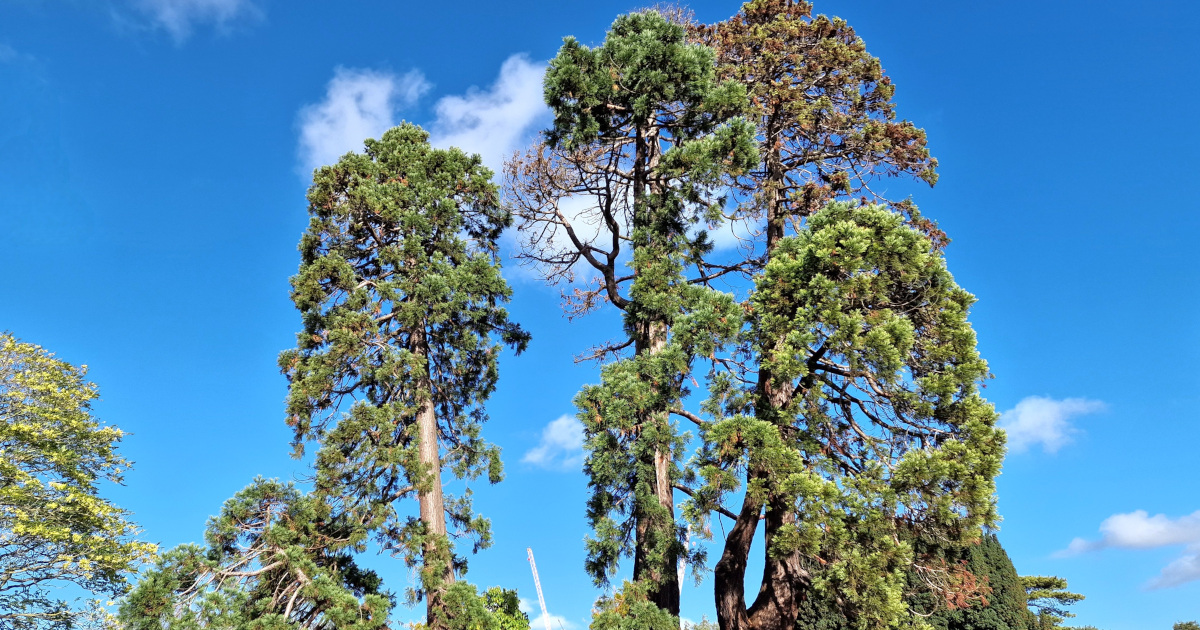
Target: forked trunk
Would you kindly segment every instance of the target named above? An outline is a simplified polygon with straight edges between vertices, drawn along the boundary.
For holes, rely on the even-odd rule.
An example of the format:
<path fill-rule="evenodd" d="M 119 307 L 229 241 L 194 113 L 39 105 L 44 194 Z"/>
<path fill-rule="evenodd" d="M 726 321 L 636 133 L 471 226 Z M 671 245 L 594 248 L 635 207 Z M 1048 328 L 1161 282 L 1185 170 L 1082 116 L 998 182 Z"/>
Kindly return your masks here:
<path fill-rule="evenodd" d="M 744 585 L 749 555 L 761 512 L 762 504 L 751 497 L 749 493 L 744 497 L 743 505 L 733 526 L 727 535 L 723 552 L 714 570 L 714 590 L 717 618 L 720 630 L 747 630 L 751 627 L 744 594 Z"/>
<path fill-rule="evenodd" d="M 765 560 L 762 584 L 758 596 L 748 611 L 751 627 L 757 630 L 794 630 L 800 611 L 800 598 L 804 588 L 810 583 L 810 576 L 803 567 L 799 553 L 780 555 L 767 552 Z M 776 534 L 786 525 L 795 523 L 797 519 L 791 503 L 775 498 L 768 502 L 764 518 L 764 533 L 765 549 L 770 550 Z"/>
<path fill-rule="evenodd" d="M 753 604 L 747 608 L 745 593 L 745 578 L 752 540 L 762 513 L 763 504 L 746 496 L 737 520 L 727 538 L 722 556 L 714 571 L 715 591 L 718 624 L 721 630 L 794 630 L 799 613 L 801 591 L 811 578 L 802 566 L 799 553 L 773 557 L 769 551 L 776 534 L 784 525 L 795 522 L 796 516 L 790 503 L 777 497 L 767 496 L 764 520 L 764 568 L 762 584 Z M 785 175 L 780 149 L 777 144 L 766 152 L 766 242 L 767 261 L 784 236 L 787 218 L 783 188 Z M 778 411 L 786 406 L 795 392 L 792 386 L 776 384 L 769 368 L 760 366 L 758 373 L 756 415 L 759 419 L 779 423 Z M 767 481 L 763 471 L 748 474 L 748 484 L 753 479 Z M 768 120 L 768 137 L 775 137 L 773 121 Z"/>

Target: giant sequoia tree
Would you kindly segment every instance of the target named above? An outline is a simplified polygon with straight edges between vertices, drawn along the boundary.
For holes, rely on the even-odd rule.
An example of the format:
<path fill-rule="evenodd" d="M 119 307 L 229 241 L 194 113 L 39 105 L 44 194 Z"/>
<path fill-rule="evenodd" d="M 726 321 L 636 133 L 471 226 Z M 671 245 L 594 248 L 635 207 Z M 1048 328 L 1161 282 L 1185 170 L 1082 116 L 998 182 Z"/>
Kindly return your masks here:
<path fill-rule="evenodd" d="M 994 428 L 995 412 L 976 392 L 987 371 L 965 315 L 974 298 L 954 283 L 934 242 L 883 206 L 858 206 L 843 201 L 812 215 L 797 236 L 782 239 L 756 282 L 748 307 L 747 351 L 769 377 L 766 384 L 739 381 L 737 373 L 717 375 L 706 411 L 717 419 L 703 428 L 704 449 L 696 461 L 703 484 L 696 489 L 687 511 L 703 525 L 706 515 L 716 510 L 735 518 L 714 573 L 718 619 L 722 628 L 793 628 L 806 597 L 829 598 L 856 628 L 888 626 L 906 618 L 904 574 L 910 563 L 931 589 L 947 593 L 958 588 L 961 574 L 941 560 L 916 558 L 905 539 L 916 535 L 944 546 L 968 543 L 994 518 L 994 482 L 1003 454 L 1003 435 Z M 752 603 L 743 595 L 748 556 L 759 523 L 764 525 L 766 564 L 762 587 Z M 725 510 L 722 499 L 741 490 L 740 509 Z"/>
<path fill-rule="evenodd" d="M 479 157 L 430 147 L 426 132 L 407 123 L 386 132 L 379 140 L 367 140 L 365 154 L 347 154 L 337 164 L 318 169 L 308 195 L 311 223 L 300 244 L 302 267 L 292 280 L 294 301 L 305 322 L 296 349 L 281 353 L 280 365 L 290 382 L 287 408 L 298 451 L 308 442 L 317 442 L 315 491 L 375 533 L 382 547 L 420 569 L 420 588 L 409 596 L 426 599 L 429 628 L 446 628 L 453 614 L 443 596 L 466 563 L 453 547 L 451 537 L 468 537 L 476 549 L 490 545 L 489 521 L 472 511 L 469 490 L 458 496 L 443 494 L 443 471 L 468 481 L 484 474 L 494 484 L 502 475 L 498 449 L 482 439 L 483 404 L 497 383 L 497 361 L 502 343 L 522 351 L 529 338 L 501 308 L 511 294 L 498 269 L 496 238 L 510 220 Z M 412 515 L 409 500 L 415 498 L 418 510 Z"/>
<path fill-rule="evenodd" d="M 974 391 L 987 372 L 964 316 L 972 298 L 951 282 L 938 254 L 946 238 L 907 201 L 883 199 L 872 186 L 880 178 L 905 174 L 933 185 L 936 175 L 923 131 L 895 116 L 891 81 L 845 21 L 816 16 L 806 2 L 755 0 L 726 22 L 708 27 L 688 25 L 689 40 L 707 45 L 712 56 L 675 39 L 683 13 L 674 12 L 675 25 L 653 11 L 620 18 L 600 49 L 587 49 L 569 39 L 547 73 L 546 94 L 557 118 L 545 141 L 507 164 L 506 190 L 525 233 L 525 256 L 553 280 L 577 281 L 581 267 L 591 278 L 563 293 L 571 314 L 584 313 L 607 301 L 624 310 L 628 340 L 599 346 L 592 357 L 634 346 L 635 357 L 606 365 L 600 386 L 585 388 L 577 401 L 589 436 L 588 470 L 595 490 L 588 509 L 598 533 L 589 546 L 589 570 L 602 582 L 623 552 L 635 555 L 634 577 L 660 585 L 648 598 L 673 613 L 678 610 L 667 562 L 681 552 L 671 490 L 687 493 L 686 513 L 698 532 L 711 532 L 708 521 L 717 512 L 734 519 L 714 575 L 718 612 L 722 628 L 792 628 L 804 603 L 827 595 L 855 626 L 886 625 L 905 617 L 903 570 L 914 553 L 897 532 L 932 537 L 949 546 L 966 544 L 993 518 L 992 483 L 1002 444 L 992 427 L 993 413 Z M 826 254 L 836 257 L 878 238 L 884 248 L 854 251 L 862 268 L 827 273 L 809 264 L 837 229 L 808 222 L 830 200 L 855 196 L 889 202 L 896 211 L 838 205 L 827 213 L 857 230 Z M 714 63 L 713 97 L 689 99 L 669 82 L 673 58 L 650 55 L 669 46 Z M 756 121 L 760 163 L 746 170 L 741 136 L 699 133 L 685 122 L 740 108 Z M 916 567 L 929 590 L 945 597 L 971 597 L 973 581 L 958 568 L 919 554 Z M 683 410 L 684 386 L 700 356 L 719 366 L 704 415 Z M 735 220 L 750 227 L 741 259 L 713 250 L 698 224 Z M 695 291 L 721 277 L 752 278 L 758 290 L 740 313 L 727 296 Z M 765 534 L 763 587 L 751 602 L 744 593 L 750 547 L 760 523 Z M 705 443 L 689 466 L 679 466 L 683 434 L 670 423 L 652 421 L 670 413 L 695 423 Z M 832 282 L 827 295 L 780 292 L 784 276 Z M 654 150 L 665 141 L 663 158 L 695 141 L 695 155 L 682 178 Z M 715 176 L 739 199 L 731 205 L 713 200 Z M 739 351 L 722 354 L 721 347 L 744 325 Z M 859 284 L 872 273 L 881 276 L 868 296 Z M 630 273 L 621 273 L 622 249 L 633 250 Z M 658 498 L 658 505 L 634 499 L 641 491 Z M 634 24 L 654 24 L 637 38 Z M 724 506 L 725 498 L 742 502 L 740 510 Z M 640 125 L 637 111 L 652 112 Z"/>
<path fill-rule="evenodd" d="M 725 175 L 746 169 L 754 160 L 752 125 L 737 116 L 744 107 L 744 92 L 737 84 L 716 82 L 712 51 L 685 41 L 685 30 L 652 10 L 618 17 L 601 45 L 591 49 L 568 37 L 545 75 L 545 97 L 556 117 L 542 144 L 508 162 L 507 195 L 520 219 L 526 255 L 552 279 L 572 277 L 581 261 L 596 275 L 595 285 L 576 290 L 567 303 L 584 313 L 606 300 L 623 310 L 626 340 L 600 350 L 598 356 L 633 346 L 633 356 L 607 365 L 599 385 L 585 388 L 577 400 L 590 451 L 586 465 L 592 491 L 587 513 L 595 531 L 588 543 L 588 570 L 599 584 L 609 581 L 623 555 L 634 555 L 633 575 L 651 602 L 672 614 L 679 614 L 679 596 L 676 563 L 683 550 L 674 499 L 684 441 L 668 413 L 686 393 L 682 386 L 696 357 L 712 355 L 714 342 L 735 333 L 739 317 L 731 297 L 688 283 L 683 272 L 690 260 L 706 251 L 706 241 L 692 237 L 688 228 L 714 211 L 713 189 Z"/>
<path fill-rule="evenodd" d="M 753 226 L 743 259 L 715 264 L 705 259 L 697 260 L 698 280 L 735 269 L 751 275 L 771 266 L 789 232 L 805 240 L 813 237 L 808 219 L 831 199 L 859 196 L 887 202 L 873 188 L 877 179 L 904 174 L 934 184 L 936 163 L 926 148 L 924 132 L 907 121 L 896 120 L 892 86 L 879 64 L 844 20 L 812 15 L 811 3 L 786 0 L 754 0 L 728 21 L 706 27 L 692 27 L 692 36 L 716 50 L 718 76 L 745 84 L 758 128 L 761 164 L 731 184 L 743 201 L 726 212 L 726 219 L 744 221 Z M 798 606 L 823 584 L 814 577 L 830 560 L 804 551 L 794 543 L 795 532 L 811 517 L 803 501 L 769 472 L 779 451 L 763 442 L 737 466 L 742 479 L 720 476 L 700 487 L 689 507 L 701 525 L 715 508 L 736 519 L 714 573 L 719 620 L 723 628 L 792 627 Z M 915 411 L 896 398 L 867 387 L 863 399 L 843 391 L 801 410 L 801 401 L 822 387 L 856 389 L 855 380 L 889 378 L 870 370 L 837 375 L 842 385 L 824 385 L 807 362 L 829 361 L 831 349 L 813 345 L 802 376 L 777 372 L 795 369 L 798 333 L 819 338 L 838 323 L 817 318 L 790 323 L 809 330 L 761 326 L 759 309 L 752 310 L 744 352 L 725 364 L 734 368 L 717 379 L 716 398 L 707 410 L 720 421 L 732 413 L 784 432 L 810 431 L 821 406 L 889 434 L 894 430 L 921 445 L 934 435 L 952 436 L 955 430 L 902 428 Z M 844 589 L 854 590 L 882 620 L 900 613 L 898 574 L 888 569 L 889 586 L 859 578 L 881 569 L 864 564 L 838 567 L 849 576 L 841 586 L 824 585 L 852 609 L 853 599 Z M 868 447 L 881 436 L 851 431 L 837 447 L 826 443 L 821 449 L 847 449 L 864 465 L 891 465 L 900 454 Z M 751 541 L 761 522 L 765 534 L 763 587 L 752 602 L 745 597 L 744 586 Z M 738 444 L 711 428 L 705 454 L 696 462 L 711 474 L 730 465 L 729 450 Z M 907 201 L 892 200 L 893 207 L 937 249 L 946 238 Z M 952 569 L 921 564 L 931 586 L 948 593 L 971 585 Z M 962 397 L 971 398 L 972 380 L 985 374 L 971 347 L 959 346 L 964 355 L 946 360 L 974 363 L 978 372 L 962 371 Z M 710 493 L 744 492 L 741 510 L 729 511 L 711 501 Z M 890 428 L 864 417 L 864 399 L 888 416 L 908 419 Z M 888 537 L 887 529 L 857 528 L 854 535 L 865 548 Z M 979 494 L 959 508 L 986 521 L 990 510 Z M 938 342 L 925 337 L 936 332 L 917 324 L 913 329 L 917 345 Z M 886 506 L 876 505 L 859 516 L 888 519 Z M 850 467 L 835 473 L 854 480 L 866 471 Z M 908 374 L 899 378 L 911 380 L 915 365 L 886 366 Z M 987 482 L 979 491 L 991 492 L 987 465 L 978 471 Z M 764 295 L 766 276 L 756 277 L 757 295 Z M 875 558 L 900 558 L 904 551 L 898 548 Z M 843 505 L 843 512 L 853 518 L 857 508 Z M 946 540 L 948 544 L 973 535 L 969 533 Z M 776 306 L 780 295 L 763 304 Z"/>

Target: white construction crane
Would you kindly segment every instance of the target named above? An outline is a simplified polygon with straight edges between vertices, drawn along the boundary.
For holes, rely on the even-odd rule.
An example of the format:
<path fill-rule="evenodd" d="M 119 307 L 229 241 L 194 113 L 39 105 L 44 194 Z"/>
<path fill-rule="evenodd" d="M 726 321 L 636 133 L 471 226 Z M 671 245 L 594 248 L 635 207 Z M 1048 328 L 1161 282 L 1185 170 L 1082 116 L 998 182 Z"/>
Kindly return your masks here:
<path fill-rule="evenodd" d="M 547 611 L 537 571 L 533 553 L 531 548 L 527 548 L 529 562 L 531 566 L 532 571 L 539 602 L 545 627 L 545 630 L 552 630 L 551 625 L 550 618 Z"/>

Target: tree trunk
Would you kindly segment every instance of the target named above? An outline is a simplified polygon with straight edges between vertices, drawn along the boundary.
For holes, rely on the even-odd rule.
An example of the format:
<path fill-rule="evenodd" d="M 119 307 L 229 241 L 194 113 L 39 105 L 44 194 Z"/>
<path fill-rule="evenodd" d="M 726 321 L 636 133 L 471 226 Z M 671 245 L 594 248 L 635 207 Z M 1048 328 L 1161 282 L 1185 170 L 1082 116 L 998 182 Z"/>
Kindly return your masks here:
<path fill-rule="evenodd" d="M 768 262 L 771 254 L 785 234 L 785 195 L 783 188 L 785 181 L 785 170 L 782 160 L 782 146 L 776 143 L 768 150 L 766 158 L 766 177 L 763 183 L 768 190 L 766 214 L 766 253 Z M 768 121 L 766 138 L 773 138 L 778 136 L 777 125 L 772 121 Z"/>
<path fill-rule="evenodd" d="M 774 555 L 769 552 L 775 535 L 784 525 L 796 523 L 796 516 L 790 503 L 776 498 L 769 501 L 764 519 L 765 561 L 762 584 L 758 596 L 748 612 L 752 627 L 756 630 L 794 630 L 800 610 L 800 597 L 804 587 L 811 580 L 808 572 L 802 567 L 800 554 Z"/>
<path fill-rule="evenodd" d="M 774 536 L 783 526 L 796 520 L 791 504 L 776 497 L 768 497 L 764 522 L 764 570 L 762 584 L 753 604 L 747 609 L 745 595 L 745 575 L 752 541 L 763 505 L 746 496 L 740 514 L 727 538 L 723 554 L 714 571 L 717 618 L 720 630 L 794 630 L 799 613 L 799 599 L 803 583 L 808 583 L 809 575 L 803 568 L 798 553 L 774 558 L 769 552 Z M 766 224 L 766 247 L 767 261 L 785 235 L 787 214 L 786 197 L 784 193 L 785 173 L 780 146 L 776 143 L 765 152 Z M 778 424 L 783 420 L 778 417 L 778 410 L 786 406 L 795 392 L 791 384 L 777 385 L 769 369 L 760 366 L 756 388 L 756 417 Z M 767 138 L 775 138 L 777 130 L 773 120 L 766 120 Z M 748 474 L 747 484 L 755 477 L 768 482 L 763 473 L 752 473 Z"/>
<path fill-rule="evenodd" d="M 650 583 L 649 600 L 677 617 L 680 609 L 680 594 L 677 564 L 674 499 L 672 482 L 670 477 L 672 458 L 668 445 L 659 445 L 654 449 L 651 463 L 654 475 L 651 485 L 658 504 L 666 513 L 667 524 L 653 523 L 648 519 L 639 517 L 635 527 L 636 536 L 633 578 Z M 667 345 L 667 325 L 661 322 L 652 322 L 645 325 L 635 348 L 637 354 L 657 354 Z M 650 562 L 647 552 L 654 541 L 668 540 L 669 550 L 660 564 Z M 669 420 L 667 410 L 654 410 L 639 422 L 644 426 L 653 425 L 665 425 Z M 651 531 L 651 527 L 656 527 L 659 531 Z"/>
<path fill-rule="evenodd" d="M 723 553 L 714 570 L 714 589 L 717 619 L 720 630 L 747 630 L 751 628 L 744 595 L 744 585 L 748 559 L 762 506 L 760 502 L 756 501 L 747 493 L 737 519 L 726 537 Z"/>
<path fill-rule="evenodd" d="M 445 515 L 438 438 L 437 416 L 432 399 L 432 385 L 426 364 L 420 388 L 422 397 L 416 419 L 419 439 L 418 452 L 420 461 L 427 474 L 428 488 L 418 490 L 419 516 L 426 529 L 427 537 L 424 547 L 422 571 L 427 605 L 427 627 L 431 630 L 439 630 L 446 627 L 443 597 L 445 590 L 454 580 Z M 428 346 L 425 329 L 421 329 L 412 335 L 412 351 L 420 357 L 428 358 Z"/>
<path fill-rule="evenodd" d="M 648 480 L 659 507 L 666 511 L 667 524 L 655 523 L 644 515 L 639 507 L 635 506 L 635 545 L 633 578 L 649 585 L 648 599 L 661 608 L 678 617 L 680 609 L 680 593 L 677 566 L 678 562 L 673 487 L 670 477 L 672 458 L 669 445 L 657 444 L 653 452 L 651 461 L 641 462 L 654 471 L 653 478 Z M 634 199 L 633 227 L 642 227 L 657 221 L 656 210 L 648 207 L 648 194 L 661 193 L 661 183 L 656 180 L 655 171 L 659 163 L 658 129 L 652 128 L 637 128 L 635 135 L 632 191 Z M 656 354 L 666 347 L 669 323 L 663 320 L 660 313 L 656 318 L 640 321 L 636 327 L 635 355 Z M 669 422 L 669 410 L 656 408 L 637 420 L 640 426 L 666 426 Z M 648 549 L 658 541 L 667 541 L 668 549 L 661 563 L 652 562 L 648 555 Z M 659 244 L 652 242 L 646 245 L 655 248 L 673 235 L 658 234 Z"/>

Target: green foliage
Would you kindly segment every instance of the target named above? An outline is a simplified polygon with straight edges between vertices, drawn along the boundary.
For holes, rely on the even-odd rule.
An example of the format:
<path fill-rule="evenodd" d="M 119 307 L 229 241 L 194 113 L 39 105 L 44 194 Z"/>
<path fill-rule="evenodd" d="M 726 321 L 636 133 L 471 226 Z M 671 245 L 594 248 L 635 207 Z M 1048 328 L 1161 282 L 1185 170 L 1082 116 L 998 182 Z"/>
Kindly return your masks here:
<path fill-rule="evenodd" d="M 329 505 L 317 497 L 273 480 L 258 479 L 225 503 L 219 515 L 209 520 L 205 535 L 206 546 L 186 544 L 166 552 L 153 569 L 147 571 L 120 607 L 120 621 L 127 630 L 196 630 L 203 629 L 272 630 L 292 627 L 316 630 L 374 630 L 387 627 L 388 615 L 393 605 L 392 596 L 382 589 L 378 575 L 357 565 L 352 555 L 363 550 L 366 533 L 359 523 L 331 513 Z"/>
<path fill-rule="evenodd" d="M 1172 630 L 1200 630 L 1200 623 L 1193 621 L 1186 621 L 1184 622 L 1179 622 L 1174 624 Z"/>
<path fill-rule="evenodd" d="M 484 593 L 485 607 L 491 614 L 496 623 L 496 630 L 529 630 L 530 626 L 528 615 L 520 610 L 520 600 L 515 590 L 503 589 L 499 587 L 491 587 Z"/>
<path fill-rule="evenodd" d="M 68 628 L 86 614 L 55 598 L 55 589 L 71 583 L 98 595 L 116 597 L 127 591 L 126 575 L 154 556 L 155 545 L 136 541 L 138 532 L 127 513 L 99 496 L 97 485 L 102 479 L 119 484 L 129 464 L 116 450 L 124 433 L 115 427 L 104 426 L 91 414 L 91 404 L 98 396 L 96 385 L 86 381 L 86 366 L 75 368 L 38 346 L 21 342 L 9 333 L 0 334 L 0 627 L 23 629 Z"/>
<path fill-rule="evenodd" d="M 531 630 L 528 616 L 519 609 L 519 599 L 516 591 L 493 586 L 480 596 L 474 586 L 463 582 L 457 582 L 448 588 L 445 596 L 446 606 L 446 613 L 442 620 L 448 630 Z M 413 630 L 423 630 L 424 624 L 417 624 Z"/>
<path fill-rule="evenodd" d="M 546 101 L 555 115 L 553 126 L 546 134 L 550 146 L 578 147 L 600 140 L 629 136 L 631 130 L 664 129 L 683 138 L 695 138 L 711 131 L 728 119 L 731 128 L 713 137 L 718 144 L 721 139 L 733 140 L 745 157 L 753 157 L 753 149 L 741 142 L 740 132 L 747 122 L 730 118 L 746 108 L 745 90 L 735 83 L 716 83 L 712 50 L 686 42 L 684 28 L 668 20 L 655 10 L 620 15 L 610 28 L 602 45 L 592 50 L 568 36 L 547 70 L 544 85 Z M 702 151 L 708 143 L 691 148 L 696 156 L 712 157 Z"/>
<path fill-rule="evenodd" d="M 645 583 L 631 582 L 625 581 L 620 590 L 610 597 L 606 596 L 599 599 L 594 609 L 592 622 L 589 626 L 590 630 L 679 630 L 680 623 L 677 617 L 664 610 L 648 599 L 647 592 L 649 585 Z"/>
<path fill-rule="evenodd" d="M 1027 596 L 1028 605 L 1036 617 L 1033 627 L 1037 630 L 1061 627 L 1062 621 L 1075 615 L 1065 608 L 1085 599 L 1083 595 L 1067 591 L 1067 583 L 1065 579 L 1053 576 L 1021 576 L 1021 581 Z"/>
<path fill-rule="evenodd" d="M 498 204 L 497 191 L 478 156 L 431 148 L 426 131 L 408 123 L 385 132 L 380 140 L 367 140 L 365 154 L 347 154 L 335 165 L 318 168 L 308 194 L 310 226 L 300 243 L 301 267 L 292 281 L 292 299 L 303 315 L 304 329 L 297 337 L 297 348 L 281 353 L 279 362 L 290 383 L 287 407 L 298 453 L 310 441 L 321 445 L 316 457 L 316 491 L 374 532 L 383 548 L 420 567 L 422 590 L 409 593 L 412 600 L 442 592 L 466 564 L 447 537 L 449 531 L 471 539 L 475 550 L 491 544 L 489 521 L 473 511 L 469 489 L 458 497 L 442 495 L 441 470 L 468 481 L 483 475 L 493 484 L 503 477 L 498 448 L 482 439 L 483 405 L 498 381 L 498 354 L 503 343 L 522 351 L 529 336 L 509 320 L 503 307 L 511 292 L 500 273 L 496 239 L 511 218 Z M 402 502 L 416 497 L 421 505 L 420 517 L 408 515 Z"/>

